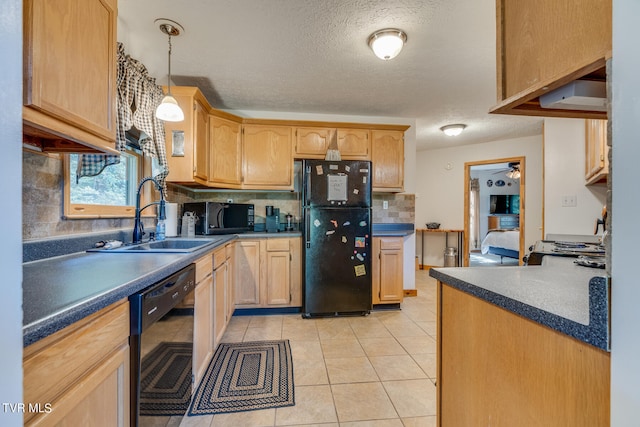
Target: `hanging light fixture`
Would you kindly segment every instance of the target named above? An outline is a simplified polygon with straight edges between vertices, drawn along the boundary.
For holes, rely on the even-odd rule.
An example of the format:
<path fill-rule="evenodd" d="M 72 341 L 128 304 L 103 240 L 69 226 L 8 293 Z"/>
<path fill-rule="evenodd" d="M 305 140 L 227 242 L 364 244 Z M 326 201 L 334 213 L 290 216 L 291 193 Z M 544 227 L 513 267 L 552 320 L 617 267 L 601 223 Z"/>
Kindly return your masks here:
<path fill-rule="evenodd" d="M 466 127 L 466 125 L 462 124 L 450 124 L 452 125 L 447 125 L 440 128 L 440 130 L 444 132 L 447 136 L 456 136 L 460 134 Z"/>
<path fill-rule="evenodd" d="M 368 44 L 378 58 L 385 60 L 389 60 L 394 58 L 399 54 L 407 40 L 407 36 L 403 31 L 396 29 L 383 29 L 375 32 L 368 38 Z"/>
<path fill-rule="evenodd" d="M 171 94 L 171 53 L 172 49 L 171 41 L 171 37 L 180 35 L 181 31 L 185 29 L 177 22 L 165 19 L 156 19 L 155 22 L 159 23 L 159 27 L 162 32 L 168 36 L 168 90 L 166 95 L 158 106 L 155 113 L 157 118 L 164 121 L 179 122 L 184 120 L 184 114 L 176 100 Z"/>

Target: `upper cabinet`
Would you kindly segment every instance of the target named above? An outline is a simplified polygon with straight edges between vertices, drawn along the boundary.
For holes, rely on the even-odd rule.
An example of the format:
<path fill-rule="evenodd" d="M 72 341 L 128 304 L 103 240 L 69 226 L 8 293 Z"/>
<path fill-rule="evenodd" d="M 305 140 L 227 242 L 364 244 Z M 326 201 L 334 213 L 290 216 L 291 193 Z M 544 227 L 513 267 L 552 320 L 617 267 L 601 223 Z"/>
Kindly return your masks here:
<path fill-rule="evenodd" d="M 167 182 L 184 183 L 197 183 L 206 184 L 208 168 L 208 118 L 209 104 L 197 87 L 171 87 L 172 94 L 183 111 L 185 116 L 183 122 L 165 122 L 165 141 L 169 173 L 167 177 Z"/>
<path fill-rule="evenodd" d="M 371 134 L 373 177 L 372 185 L 373 191 L 382 192 L 398 192 L 403 191 L 404 185 L 404 132 L 395 130 L 372 130 Z"/>
<path fill-rule="evenodd" d="M 606 111 L 593 111 L 574 108 L 560 109 L 541 108 L 539 96 L 578 80 L 606 82 L 606 60 L 611 57 L 612 41 L 612 0 L 539 0 L 534 2 L 514 0 L 497 0 L 496 6 L 497 18 L 497 91 L 498 105 L 490 112 L 495 113 L 541 116 L 596 118 L 606 118 Z"/>
<path fill-rule="evenodd" d="M 293 128 L 288 126 L 265 125 L 245 124 L 243 128 L 243 188 L 250 189 L 270 189 L 293 190 Z"/>
<path fill-rule="evenodd" d="M 332 138 L 336 137 L 337 146 L 343 160 L 370 160 L 371 156 L 370 139 L 370 129 L 364 129 L 339 128 L 325 127 L 297 127 L 295 130 L 295 157 L 303 159 L 324 159 Z"/>
<path fill-rule="evenodd" d="M 604 182 L 606 182 L 608 175 L 608 155 L 607 132 L 607 120 L 586 120 L 585 133 L 585 147 L 586 151 L 585 162 L 585 179 L 587 185 Z"/>
<path fill-rule="evenodd" d="M 342 160 L 369 160 L 373 163 L 372 185 L 374 191 L 393 192 L 403 191 L 404 168 L 404 133 L 409 127 L 405 125 L 397 125 L 251 119 L 244 119 L 227 112 L 212 108 L 198 87 L 172 87 L 172 93 L 185 114 L 185 120 L 181 122 L 165 122 L 165 139 L 169 173 L 166 181 L 186 185 L 233 189 L 260 190 L 294 190 L 294 159 L 324 159 L 331 141 L 336 141 Z"/>
<path fill-rule="evenodd" d="M 23 117 L 25 143 L 46 151 L 59 152 L 100 152 L 118 154 L 115 149 L 116 125 L 116 37 L 117 0 L 24 0 L 23 5 L 24 62 L 23 83 L 24 98 Z"/>
<path fill-rule="evenodd" d="M 242 153 L 241 130 L 241 123 L 212 115 L 209 118 L 209 142 L 210 152 L 208 156 L 209 164 L 209 184 L 224 186 L 231 188 L 239 188 L 242 183 Z"/>

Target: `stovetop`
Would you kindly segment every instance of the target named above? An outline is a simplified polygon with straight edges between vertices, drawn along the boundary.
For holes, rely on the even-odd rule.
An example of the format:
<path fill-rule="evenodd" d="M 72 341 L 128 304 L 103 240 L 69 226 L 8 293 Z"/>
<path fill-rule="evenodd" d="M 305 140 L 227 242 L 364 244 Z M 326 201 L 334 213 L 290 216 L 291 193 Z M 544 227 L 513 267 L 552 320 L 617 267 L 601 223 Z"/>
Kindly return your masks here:
<path fill-rule="evenodd" d="M 527 262 L 528 265 L 540 265 L 544 256 L 549 255 L 553 256 L 578 257 L 588 257 L 596 261 L 601 259 L 604 264 L 605 249 L 602 245 L 593 243 L 583 242 L 553 241 L 547 240 L 539 240 L 530 250 Z"/>

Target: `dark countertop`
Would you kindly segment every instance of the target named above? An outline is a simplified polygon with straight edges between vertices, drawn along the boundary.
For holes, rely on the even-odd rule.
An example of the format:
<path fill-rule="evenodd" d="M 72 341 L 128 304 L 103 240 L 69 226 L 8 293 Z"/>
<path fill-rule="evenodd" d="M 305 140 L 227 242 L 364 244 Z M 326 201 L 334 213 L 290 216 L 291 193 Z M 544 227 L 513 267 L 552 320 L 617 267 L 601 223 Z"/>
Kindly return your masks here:
<path fill-rule="evenodd" d="M 412 223 L 373 223 L 372 226 L 372 235 L 377 237 L 392 236 L 407 236 L 415 233 L 415 225 Z"/>
<path fill-rule="evenodd" d="M 574 264 L 572 259 L 560 257 L 545 257 L 545 262 L 540 266 L 512 267 L 442 268 L 430 269 L 430 275 L 448 285 L 512 312 L 604 350 L 609 351 L 609 315 L 610 293 L 609 281 L 603 270 L 579 266 Z"/>
<path fill-rule="evenodd" d="M 81 319 L 154 284 L 192 263 L 203 255 L 221 245 L 235 239 L 299 237 L 303 234 L 299 231 L 272 233 L 258 232 L 224 235 L 224 239 L 191 253 L 163 253 L 141 254 L 86 252 L 96 242 L 102 240 L 126 240 L 130 238 L 130 230 L 116 231 L 106 233 L 88 233 L 83 235 L 52 238 L 25 242 L 23 248 L 23 343 L 25 347 L 62 329 Z M 413 224 L 383 224 L 373 235 L 407 235 L 413 233 Z M 202 239 L 219 239 L 220 235 L 210 236 L 195 236 Z"/>
<path fill-rule="evenodd" d="M 190 264 L 211 250 L 236 238 L 234 234 L 191 253 L 161 253 L 143 254 L 80 252 L 23 263 L 23 345 L 27 346 L 105 307 L 148 287 Z"/>

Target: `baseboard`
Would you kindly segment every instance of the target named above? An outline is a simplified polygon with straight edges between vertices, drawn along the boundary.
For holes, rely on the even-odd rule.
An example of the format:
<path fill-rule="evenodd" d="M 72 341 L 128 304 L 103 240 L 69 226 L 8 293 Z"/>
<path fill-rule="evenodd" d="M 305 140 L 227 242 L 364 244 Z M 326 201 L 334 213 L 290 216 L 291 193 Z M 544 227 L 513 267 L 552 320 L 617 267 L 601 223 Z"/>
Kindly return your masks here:
<path fill-rule="evenodd" d="M 419 294 L 418 293 L 417 289 L 406 289 L 402 292 L 404 293 L 404 297 L 415 297 Z"/>

